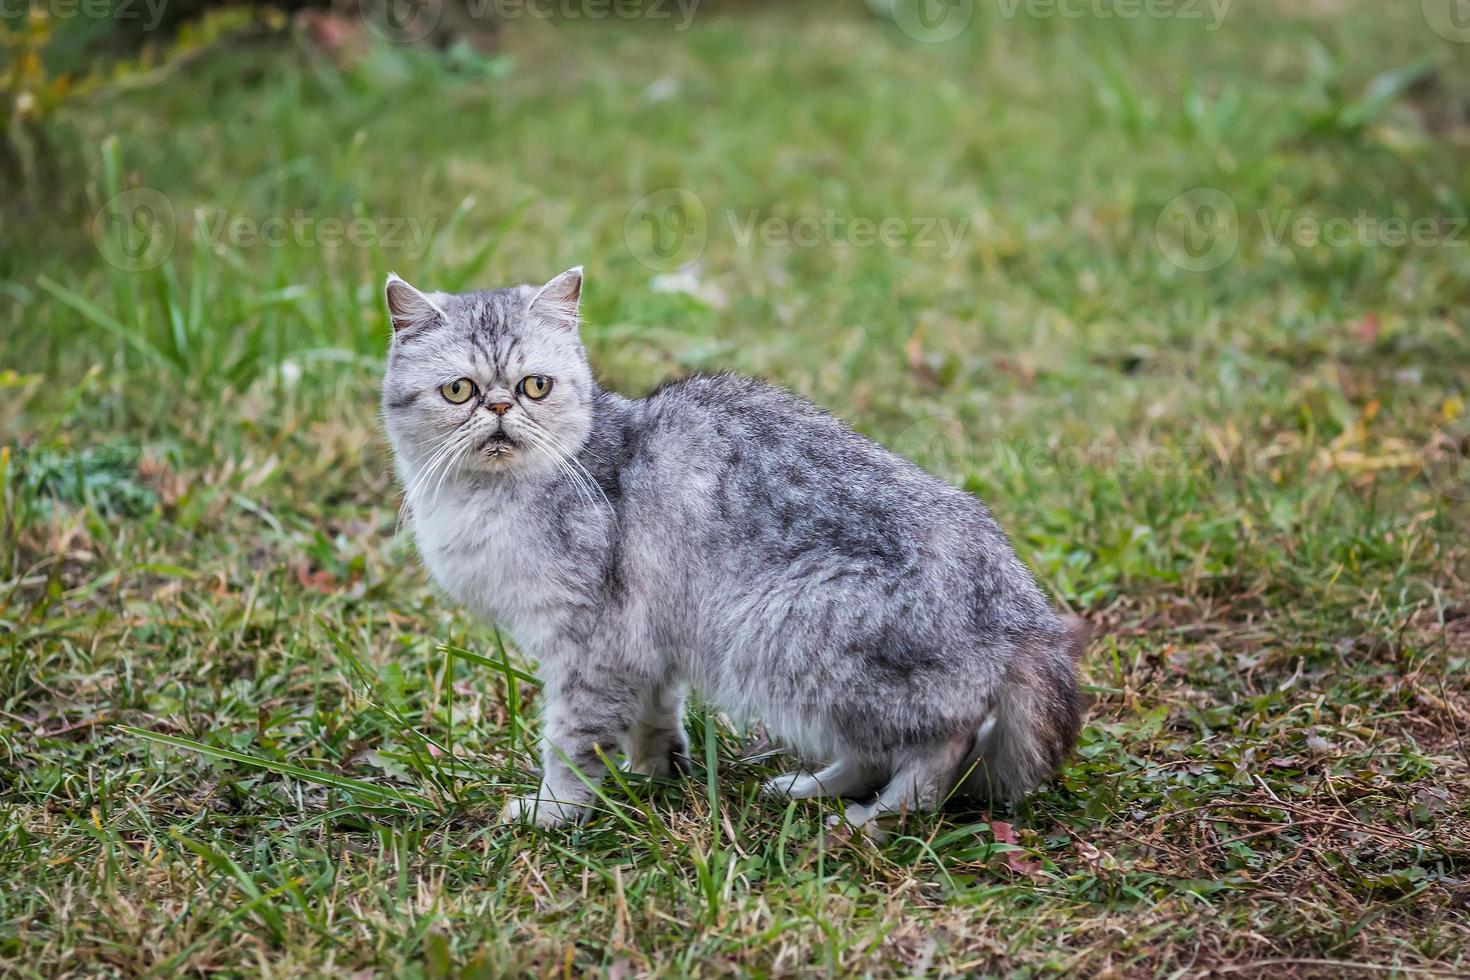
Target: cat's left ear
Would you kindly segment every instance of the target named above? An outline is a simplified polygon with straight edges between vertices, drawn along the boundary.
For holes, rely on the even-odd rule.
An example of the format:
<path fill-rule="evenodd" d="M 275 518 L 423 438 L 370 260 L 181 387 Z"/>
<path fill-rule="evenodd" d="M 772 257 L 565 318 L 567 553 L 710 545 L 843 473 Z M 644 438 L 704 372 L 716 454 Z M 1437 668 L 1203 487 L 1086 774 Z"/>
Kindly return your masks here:
<path fill-rule="evenodd" d="M 583 270 L 580 265 L 558 275 L 541 287 L 527 308 L 530 313 L 562 328 L 575 332 L 577 328 L 580 301 L 583 279 Z"/>

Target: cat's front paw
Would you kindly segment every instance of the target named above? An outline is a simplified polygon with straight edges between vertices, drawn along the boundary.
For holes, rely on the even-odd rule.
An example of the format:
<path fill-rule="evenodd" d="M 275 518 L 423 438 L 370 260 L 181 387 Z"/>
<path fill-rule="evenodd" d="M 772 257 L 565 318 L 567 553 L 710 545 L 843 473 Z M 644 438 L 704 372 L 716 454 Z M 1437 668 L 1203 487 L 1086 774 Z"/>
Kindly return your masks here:
<path fill-rule="evenodd" d="M 531 823 L 547 829 L 580 823 L 589 814 L 585 807 L 553 799 L 531 795 L 511 798 L 502 812 L 501 819 L 503 823 Z"/>
<path fill-rule="evenodd" d="M 820 783 L 809 773 L 799 771 L 782 774 L 767 780 L 762 784 L 762 792 L 766 797 L 779 800 L 790 799 L 803 799 L 822 795 Z"/>

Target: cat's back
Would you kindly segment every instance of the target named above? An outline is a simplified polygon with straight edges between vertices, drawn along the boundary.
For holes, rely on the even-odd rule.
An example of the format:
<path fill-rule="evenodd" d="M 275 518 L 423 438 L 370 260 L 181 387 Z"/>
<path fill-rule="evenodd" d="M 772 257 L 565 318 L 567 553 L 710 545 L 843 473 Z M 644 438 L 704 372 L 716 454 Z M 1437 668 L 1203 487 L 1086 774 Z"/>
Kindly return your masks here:
<path fill-rule="evenodd" d="M 822 546 L 877 560 L 912 560 L 939 536 L 955 534 L 971 542 L 1001 534 L 984 505 L 867 438 L 799 396 L 767 382 L 732 374 L 695 375 L 664 386 L 642 400 L 640 432 L 646 475 L 664 486 L 677 486 L 696 503 L 708 502 L 720 519 L 746 541 L 763 541 L 791 555 Z"/>
<path fill-rule="evenodd" d="M 710 444 L 761 444 L 774 453 L 787 449 L 810 449 L 816 439 L 829 444 L 836 443 L 865 454 L 885 451 L 803 397 L 767 381 L 731 373 L 695 374 L 664 384 L 642 399 L 644 426 L 651 434 L 668 436 L 680 433 Z"/>
<path fill-rule="evenodd" d="M 856 431 L 802 397 L 766 381 L 729 373 L 690 376 L 665 385 L 643 399 L 643 437 L 650 448 L 671 444 L 686 452 L 685 462 L 736 470 L 747 469 L 780 479 L 778 485 L 800 489 L 814 484 L 855 483 L 874 493 L 899 484 L 906 492 L 949 497 L 958 491 Z"/>
<path fill-rule="evenodd" d="M 991 633 L 1053 622 L 1054 617 L 1042 592 L 983 503 L 860 434 L 797 395 L 758 380 L 727 374 L 693 377 L 669 384 L 641 401 L 633 463 L 624 472 L 636 485 L 629 497 L 659 503 L 647 509 L 664 555 L 699 556 L 688 568 L 693 578 L 704 568 L 733 622 L 779 622 L 794 607 L 829 610 L 815 616 L 889 618 L 888 624 L 924 622 Z"/>

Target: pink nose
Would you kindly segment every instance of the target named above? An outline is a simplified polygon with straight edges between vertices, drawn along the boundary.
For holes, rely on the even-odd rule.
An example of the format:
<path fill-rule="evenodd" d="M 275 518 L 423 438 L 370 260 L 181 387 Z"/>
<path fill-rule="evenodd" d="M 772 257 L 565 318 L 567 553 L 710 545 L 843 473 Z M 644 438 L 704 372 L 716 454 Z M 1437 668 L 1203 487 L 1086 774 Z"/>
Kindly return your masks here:
<path fill-rule="evenodd" d="M 512 406 L 512 403 L 507 401 L 488 402 L 487 407 L 499 416 L 503 416 Z"/>

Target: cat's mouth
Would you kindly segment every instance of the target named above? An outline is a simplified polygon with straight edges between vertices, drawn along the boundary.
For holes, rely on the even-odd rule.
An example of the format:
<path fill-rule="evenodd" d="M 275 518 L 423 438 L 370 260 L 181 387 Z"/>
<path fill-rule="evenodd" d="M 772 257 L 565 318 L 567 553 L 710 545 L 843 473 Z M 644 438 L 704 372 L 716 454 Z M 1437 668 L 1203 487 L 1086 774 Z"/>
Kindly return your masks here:
<path fill-rule="evenodd" d="M 486 438 L 478 447 L 480 455 L 485 459 L 496 460 L 508 457 L 518 445 L 503 430 Z"/>

